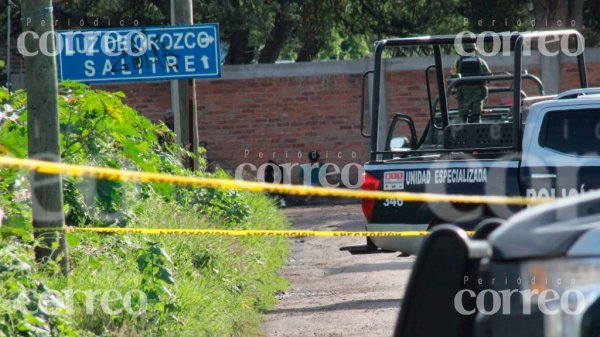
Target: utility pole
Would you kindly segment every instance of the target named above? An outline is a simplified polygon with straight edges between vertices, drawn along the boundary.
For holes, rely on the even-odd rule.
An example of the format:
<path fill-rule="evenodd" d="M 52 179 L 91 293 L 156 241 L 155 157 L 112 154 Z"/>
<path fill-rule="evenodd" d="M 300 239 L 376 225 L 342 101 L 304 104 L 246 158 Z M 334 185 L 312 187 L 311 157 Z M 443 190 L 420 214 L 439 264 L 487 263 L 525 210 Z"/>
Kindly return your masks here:
<path fill-rule="evenodd" d="M 181 80 L 171 81 L 171 107 L 174 117 L 174 126 L 178 144 L 185 147 L 197 156 L 198 154 L 198 140 L 197 111 L 195 85 L 195 79 L 185 79 Z M 171 25 L 193 25 L 193 9 L 192 0 L 171 0 Z M 189 167 L 193 169 L 198 169 L 199 167 L 197 158 L 193 161 L 186 159 Z"/>
<path fill-rule="evenodd" d="M 7 0 L 7 29 L 6 38 L 7 43 L 6 66 L 6 87 L 10 93 L 11 91 L 11 31 L 12 27 L 11 16 L 12 2 L 11 0 Z"/>
<path fill-rule="evenodd" d="M 57 65 L 56 64 L 54 30 L 51 0 L 22 0 L 22 24 L 23 32 L 30 32 L 25 39 L 25 48 L 36 55 L 24 57 L 25 73 L 25 83 L 27 91 L 28 127 L 28 152 L 29 158 L 60 162 L 59 141 Z M 30 179 L 32 198 L 32 208 L 34 236 L 42 245 L 35 248 L 35 257 L 38 262 L 44 262 L 50 260 L 59 260 L 62 271 L 66 273 L 68 269 L 68 264 L 65 238 L 63 231 L 44 231 L 43 228 L 60 228 L 64 226 L 62 183 L 60 176 L 31 172 Z M 35 38 L 40 37 L 47 36 L 48 38 Z"/>

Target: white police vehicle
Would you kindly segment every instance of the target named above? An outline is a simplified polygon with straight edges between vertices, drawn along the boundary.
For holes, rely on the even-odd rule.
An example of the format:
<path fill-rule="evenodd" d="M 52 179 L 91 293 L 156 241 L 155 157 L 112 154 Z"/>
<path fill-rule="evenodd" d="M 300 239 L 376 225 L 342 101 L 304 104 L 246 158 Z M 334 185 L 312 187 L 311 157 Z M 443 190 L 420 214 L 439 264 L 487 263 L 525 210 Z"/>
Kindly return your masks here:
<path fill-rule="evenodd" d="M 365 134 L 361 113 L 361 132 L 371 138 L 371 156 L 365 167 L 364 190 L 373 190 L 440 193 L 445 194 L 548 197 L 567 197 L 600 188 L 600 88 L 587 88 L 587 77 L 583 53 L 576 56 L 580 87 L 554 96 L 546 96 L 540 79 L 522 70 L 522 45 L 524 40 L 535 41 L 552 34 L 580 41 L 579 32 L 569 30 L 548 32 L 510 33 L 503 41 L 509 41 L 514 57 L 514 74 L 506 73 L 458 78 L 446 82 L 440 47 L 455 43 L 456 36 L 441 36 L 395 39 L 378 42 L 375 51 L 371 101 L 371 135 Z M 429 46 L 433 49 L 435 63 L 426 69 L 426 74 L 430 111 L 430 120 L 421 137 L 417 137 L 413 120 L 409 115 L 398 113 L 393 116 L 385 137 L 379 136 L 380 89 L 383 50 L 387 47 L 416 46 Z M 368 231 L 400 231 L 427 230 L 444 223 L 456 224 L 465 229 L 471 229 L 482 222 L 499 222 L 519 211 L 523 207 L 502 205 L 412 202 L 397 200 L 363 200 L 362 205 Z M 475 81 L 490 83 L 490 95 L 499 92 L 509 92 L 513 98 L 511 106 L 497 105 L 485 105 L 481 123 L 465 124 L 457 121 L 457 109 L 449 108 L 449 100 L 456 86 Z M 352 253 L 367 253 L 385 251 L 398 251 L 408 254 L 416 254 L 422 242 L 423 237 L 370 237 L 366 246 L 341 248 Z M 432 99 L 429 77 L 430 72 L 435 72 L 437 91 L 445 94 Z M 476 38 L 462 36 L 461 43 L 474 43 Z M 397 135 L 401 125 L 406 125 L 409 134 Z M 492 85 L 508 82 L 512 85 L 505 87 Z M 533 95 L 524 88 L 535 89 Z M 527 81 L 533 85 L 522 85 Z"/>

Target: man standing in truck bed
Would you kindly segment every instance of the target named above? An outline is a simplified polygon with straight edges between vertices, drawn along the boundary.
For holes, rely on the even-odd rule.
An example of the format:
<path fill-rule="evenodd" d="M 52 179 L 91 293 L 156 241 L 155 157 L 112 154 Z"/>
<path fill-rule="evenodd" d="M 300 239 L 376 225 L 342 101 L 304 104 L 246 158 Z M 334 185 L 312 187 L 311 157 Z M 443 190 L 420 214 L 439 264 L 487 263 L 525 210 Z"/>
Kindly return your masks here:
<path fill-rule="evenodd" d="M 479 123 L 484 100 L 487 98 L 488 91 L 484 81 L 479 82 L 473 82 L 461 84 L 457 86 L 458 111 L 463 123 Z M 491 72 L 486 62 L 477 55 L 475 45 L 471 44 L 465 45 L 464 50 L 468 55 L 462 56 L 453 64 L 452 71 L 452 76 L 454 77 L 460 74 L 462 77 L 490 75 Z"/>

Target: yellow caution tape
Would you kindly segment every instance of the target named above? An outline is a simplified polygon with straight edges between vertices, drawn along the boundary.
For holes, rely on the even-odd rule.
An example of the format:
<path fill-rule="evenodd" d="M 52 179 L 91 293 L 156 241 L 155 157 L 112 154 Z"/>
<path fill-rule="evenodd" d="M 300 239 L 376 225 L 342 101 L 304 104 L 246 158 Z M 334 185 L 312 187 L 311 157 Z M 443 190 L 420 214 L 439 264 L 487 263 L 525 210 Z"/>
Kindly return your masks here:
<path fill-rule="evenodd" d="M 263 192 L 304 196 L 308 195 L 382 200 L 387 199 L 398 199 L 408 202 L 442 202 L 488 204 L 525 205 L 530 205 L 544 203 L 555 200 L 551 198 L 536 198 L 493 196 L 452 195 L 440 194 L 381 191 L 368 191 L 332 188 L 284 185 L 236 180 L 196 177 L 177 176 L 168 174 L 132 171 L 69 164 L 27 159 L 23 159 L 7 157 L 0 157 L 0 167 L 18 169 L 25 169 L 46 174 L 76 176 L 126 182 L 161 183 L 183 186 L 207 187 L 221 189 L 231 189 L 255 192 Z"/>
<path fill-rule="evenodd" d="M 404 237 L 425 236 L 431 233 L 427 231 L 330 231 L 294 230 L 234 230 L 212 229 L 171 229 L 139 228 L 101 227 L 74 227 L 69 226 L 60 228 L 36 228 L 35 231 L 55 231 L 78 232 L 103 233 L 130 234 L 174 235 L 209 235 L 232 236 L 274 236 L 297 237 Z M 471 232 L 466 232 L 470 235 L 474 234 Z"/>

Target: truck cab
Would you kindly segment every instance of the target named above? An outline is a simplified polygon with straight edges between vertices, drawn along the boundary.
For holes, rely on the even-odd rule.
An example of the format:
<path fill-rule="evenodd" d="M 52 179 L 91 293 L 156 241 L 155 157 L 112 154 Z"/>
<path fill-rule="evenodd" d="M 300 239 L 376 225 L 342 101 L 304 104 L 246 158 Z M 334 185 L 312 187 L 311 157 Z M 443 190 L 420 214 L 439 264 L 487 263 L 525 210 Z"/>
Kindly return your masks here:
<path fill-rule="evenodd" d="M 550 100 L 534 104 L 529 111 L 523 137 L 523 148 L 520 173 L 520 181 L 522 188 L 521 194 L 530 197 L 550 197 L 554 198 L 574 196 L 592 190 L 600 188 L 600 178 L 597 174 L 600 168 L 600 102 L 600 88 L 569 90 Z"/>
<path fill-rule="evenodd" d="M 472 195 L 550 197 L 569 196 L 600 187 L 600 179 L 595 178 L 593 173 L 599 163 L 600 109 L 600 90 L 587 88 L 587 77 L 583 52 L 573 57 L 577 61 L 580 88 L 557 95 L 547 95 L 539 78 L 523 69 L 523 44 L 539 43 L 551 35 L 565 38 L 575 45 L 581 43 L 582 37 L 576 30 L 546 32 L 500 33 L 503 43 L 510 49 L 513 60 L 513 71 L 447 79 L 441 49 L 451 44 L 494 43 L 492 36 L 439 36 L 386 40 L 376 43 L 370 95 L 370 134 L 365 131 L 365 112 L 361 110 L 361 133 L 370 138 L 370 159 L 365 165 L 364 190 L 402 191 L 406 192 Z M 408 202 L 401 200 L 362 200 L 367 231 L 426 231 L 440 224 L 451 223 L 469 231 L 484 222 L 501 222 L 523 208 L 518 206 L 479 204 Z M 412 116 L 399 112 L 388 117 L 380 99 L 382 82 L 385 78 L 382 64 L 385 47 L 426 46 L 433 51 L 434 63 L 425 69 L 429 116 L 429 120 L 419 138 Z M 494 102 L 484 105 L 480 123 L 465 123 L 458 119 L 458 109 L 450 104 L 458 86 L 483 81 L 488 85 L 490 95 L 503 93 L 512 99 L 506 104 L 500 105 Z M 398 251 L 408 254 L 416 254 L 422 242 L 422 237 L 369 237 L 366 246 L 345 248 L 352 253 L 387 251 Z M 429 82 L 434 77 L 436 96 Z"/>

